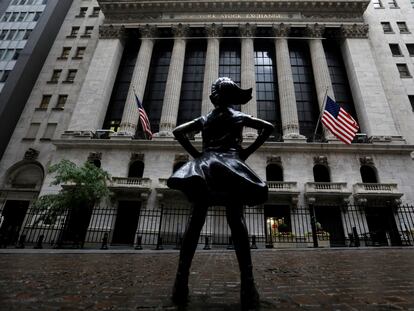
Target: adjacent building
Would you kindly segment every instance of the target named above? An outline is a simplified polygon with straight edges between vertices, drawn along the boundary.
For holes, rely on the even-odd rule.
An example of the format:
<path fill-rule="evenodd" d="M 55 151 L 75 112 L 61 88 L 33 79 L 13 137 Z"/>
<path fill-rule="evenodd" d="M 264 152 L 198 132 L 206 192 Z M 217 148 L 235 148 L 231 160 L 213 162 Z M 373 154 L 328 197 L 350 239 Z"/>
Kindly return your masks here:
<path fill-rule="evenodd" d="M 74 0 L 37 80 L 0 164 L 3 215 L 15 230 L 14 241 L 23 235 L 27 242 L 41 242 L 55 245 L 63 242 L 91 245 L 105 241 L 113 245 L 158 245 L 179 245 L 188 217 L 190 206 L 182 195 L 166 187 L 166 180 L 174 170 L 188 160 L 188 156 L 173 138 L 172 131 L 176 126 L 208 112 L 213 108 L 208 98 L 212 82 L 219 76 L 229 76 L 244 88 L 253 87 L 255 96 L 248 104 L 238 109 L 273 123 L 276 130 L 265 144 L 247 162 L 269 184 L 269 201 L 262 206 L 246 208 L 246 218 L 253 243 L 262 246 L 301 246 L 413 245 L 414 159 L 414 79 L 414 3 L 409 0 L 382 2 L 376 0 L 318 1 L 192 1 L 148 1 Z M 68 212 L 52 224 L 38 223 L 31 204 L 39 195 L 56 192 L 58 188 L 49 186 L 52 177 L 46 174 L 46 166 L 67 158 L 79 164 L 89 161 L 111 173 L 114 200 L 76 214 Z M 327 95 L 335 100 L 358 121 L 361 129 L 351 145 L 344 145 L 318 123 Z M 222 208 L 212 207 L 199 243 L 227 246 L 230 237 Z M 150 120 L 154 138 L 148 141 L 140 125 L 136 97 L 142 101 Z M 246 145 L 254 140 L 256 133 L 248 128 L 243 135 Z M 201 148 L 201 138 L 196 133 L 192 139 L 197 148 Z"/>

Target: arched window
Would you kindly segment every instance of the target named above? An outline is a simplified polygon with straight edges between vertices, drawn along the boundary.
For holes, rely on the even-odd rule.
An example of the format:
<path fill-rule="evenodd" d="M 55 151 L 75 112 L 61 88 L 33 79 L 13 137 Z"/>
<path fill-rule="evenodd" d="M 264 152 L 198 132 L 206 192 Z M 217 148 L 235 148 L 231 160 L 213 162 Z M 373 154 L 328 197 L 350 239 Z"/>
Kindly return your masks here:
<path fill-rule="evenodd" d="M 31 163 L 22 165 L 19 163 L 9 169 L 9 171 L 7 174 L 6 187 L 11 188 L 34 189 L 39 190 L 43 182 L 44 174 L 43 168 L 39 164 L 35 163 Z"/>
<path fill-rule="evenodd" d="M 361 176 L 363 184 L 364 183 L 378 183 L 377 173 L 375 168 L 371 166 L 366 165 L 362 165 L 360 169 Z"/>
<path fill-rule="evenodd" d="M 128 177 L 142 178 L 143 177 L 144 167 L 144 163 L 141 161 L 135 161 L 131 163 L 129 168 Z"/>
<path fill-rule="evenodd" d="M 314 181 L 317 182 L 331 182 L 330 174 L 329 169 L 327 166 L 319 164 L 317 164 L 313 167 Z"/>
<path fill-rule="evenodd" d="M 183 166 L 186 162 L 182 161 L 181 161 L 174 163 L 173 169 L 173 173 Z"/>
<path fill-rule="evenodd" d="M 95 159 L 91 161 L 92 164 L 98 168 L 101 168 L 101 161 L 99 159 Z"/>
<path fill-rule="evenodd" d="M 283 181 L 283 169 L 280 165 L 276 164 L 268 164 L 266 168 L 266 180 L 269 181 Z"/>

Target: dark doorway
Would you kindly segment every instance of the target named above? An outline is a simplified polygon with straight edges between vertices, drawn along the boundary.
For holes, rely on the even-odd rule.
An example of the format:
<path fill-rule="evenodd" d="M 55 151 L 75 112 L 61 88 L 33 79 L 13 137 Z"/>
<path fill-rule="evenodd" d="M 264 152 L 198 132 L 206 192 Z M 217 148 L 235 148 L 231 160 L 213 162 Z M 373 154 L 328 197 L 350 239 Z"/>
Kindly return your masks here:
<path fill-rule="evenodd" d="M 401 246 L 401 240 L 396 223 L 392 207 L 388 206 L 379 207 L 377 206 L 366 206 L 366 217 L 369 231 L 370 239 L 372 246 Z"/>
<path fill-rule="evenodd" d="M 328 168 L 327 166 L 319 164 L 317 164 L 313 167 L 314 181 L 317 182 L 331 182 L 329 169 Z"/>
<path fill-rule="evenodd" d="M 360 169 L 361 177 L 363 183 L 378 183 L 378 180 L 376 171 L 374 167 L 366 165 L 362 165 Z"/>
<path fill-rule="evenodd" d="M 281 166 L 277 164 L 268 164 L 266 168 L 266 180 L 269 181 L 283 181 L 283 170 Z"/>
<path fill-rule="evenodd" d="M 76 248 L 83 248 L 88 227 L 92 216 L 93 204 L 84 203 L 77 206 L 72 207 L 68 212 L 63 231 L 58 241 L 57 246 L 62 247 L 66 245 L 69 245 Z"/>
<path fill-rule="evenodd" d="M 345 246 L 345 237 L 344 230 L 342 222 L 341 211 L 339 206 L 315 206 L 315 210 L 316 222 L 320 224 L 320 227 L 318 224 L 317 227 L 318 233 L 323 235 L 329 233 L 330 246 L 334 247 Z"/>
<path fill-rule="evenodd" d="M 25 216 L 30 202 L 28 201 L 12 200 L 8 200 L 6 203 L 1 216 L 2 218 L 2 223 L 0 229 L 0 247 L 7 247 L 7 245 L 13 245 L 18 241 L 19 235 L 23 222 Z"/>
<path fill-rule="evenodd" d="M 141 205 L 141 202 L 137 201 L 119 201 L 116 221 L 112 240 L 112 244 L 122 244 L 133 245 L 139 217 Z"/>

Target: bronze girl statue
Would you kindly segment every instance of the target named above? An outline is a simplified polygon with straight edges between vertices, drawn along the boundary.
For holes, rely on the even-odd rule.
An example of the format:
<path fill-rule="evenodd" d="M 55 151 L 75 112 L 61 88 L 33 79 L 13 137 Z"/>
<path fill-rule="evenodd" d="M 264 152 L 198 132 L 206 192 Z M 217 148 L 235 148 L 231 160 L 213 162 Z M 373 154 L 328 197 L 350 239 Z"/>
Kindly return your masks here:
<path fill-rule="evenodd" d="M 229 78 L 224 77 L 216 80 L 212 87 L 210 99 L 216 109 L 205 116 L 200 117 L 177 127 L 173 132 L 177 140 L 194 159 L 185 164 L 175 172 L 168 180 L 168 186 L 173 189 L 181 190 L 188 198 L 192 204 L 192 213 L 183 239 L 177 273 L 173 290 L 172 300 L 178 304 L 186 303 L 188 298 L 188 280 L 190 267 L 207 213 L 208 207 L 214 205 L 225 206 L 227 219 L 231 232 L 241 274 L 241 303 L 243 307 L 253 307 L 259 303 L 259 296 L 254 283 L 248 234 L 243 213 L 243 205 L 253 206 L 264 203 L 267 199 L 268 190 L 267 186 L 244 162 L 255 150 L 261 146 L 273 131 L 273 125 L 265 121 L 255 118 L 233 109 L 231 105 L 244 105 L 252 98 L 252 89 L 243 90 Z M 242 133 L 245 126 L 259 130 L 255 141 L 248 148 L 242 149 Z M 202 131 L 202 152 L 198 151 L 188 139 L 187 134 Z"/>

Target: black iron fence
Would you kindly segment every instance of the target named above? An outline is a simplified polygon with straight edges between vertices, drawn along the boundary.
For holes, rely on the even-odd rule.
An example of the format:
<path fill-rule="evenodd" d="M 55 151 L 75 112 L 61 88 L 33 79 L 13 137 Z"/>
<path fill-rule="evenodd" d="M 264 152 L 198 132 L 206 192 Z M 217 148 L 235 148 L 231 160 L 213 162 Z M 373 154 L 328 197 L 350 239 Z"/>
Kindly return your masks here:
<path fill-rule="evenodd" d="M 273 205 L 258 207 L 249 207 L 245 209 L 245 217 L 252 245 L 259 248 L 314 247 L 400 246 L 414 246 L 414 207 L 406 205 L 402 206 L 393 206 L 367 205 L 363 206 L 349 205 L 331 205 L 327 206 L 315 205 L 303 207 L 293 207 Z M 117 208 L 95 208 L 90 212 L 83 213 L 67 211 L 53 222 L 39 221 L 41 215 L 38 210 L 30 209 L 21 228 L 17 247 L 52 248 L 68 247 L 75 248 L 147 248 L 151 249 L 180 248 L 191 210 L 186 207 L 146 209 L 137 204 L 138 219 L 121 218 Z M 199 241 L 200 246 L 206 249 L 231 247 L 231 233 L 227 224 L 225 207 L 212 207 L 209 211 Z"/>

